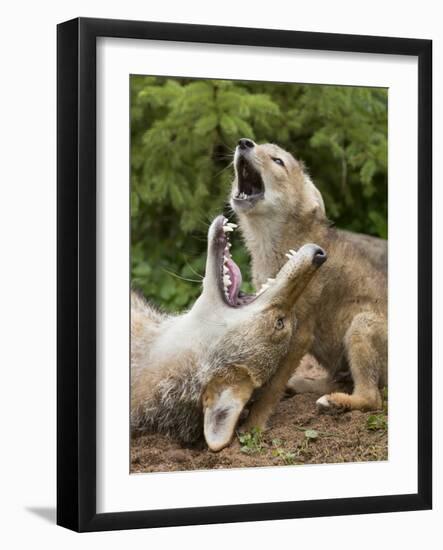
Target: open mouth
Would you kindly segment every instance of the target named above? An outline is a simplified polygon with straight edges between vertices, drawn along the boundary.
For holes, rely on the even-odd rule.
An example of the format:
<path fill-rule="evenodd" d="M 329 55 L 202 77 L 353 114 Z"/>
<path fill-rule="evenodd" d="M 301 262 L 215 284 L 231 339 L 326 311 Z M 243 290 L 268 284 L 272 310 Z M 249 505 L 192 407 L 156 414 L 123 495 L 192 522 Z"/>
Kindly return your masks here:
<path fill-rule="evenodd" d="M 230 235 L 238 225 L 228 222 L 227 218 L 223 218 L 219 226 L 216 234 L 218 248 L 216 253 L 218 258 L 217 267 L 217 278 L 222 297 L 226 304 L 232 307 L 239 307 L 251 302 L 256 297 L 253 295 L 248 295 L 240 291 L 242 280 L 242 274 L 240 269 L 233 259 L 230 250 L 231 246 Z"/>
<path fill-rule="evenodd" d="M 264 197 L 264 184 L 261 175 L 243 155 L 240 155 L 237 160 L 236 164 L 237 182 L 237 189 L 232 198 L 239 204 L 243 201 L 247 203 L 252 204 Z"/>
<path fill-rule="evenodd" d="M 270 288 L 276 289 L 275 284 L 280 284 L 277 290 L 282 291 L 286 283 L 282 284 L 281 279 L 290 281 L 297 277 L 297 267 L 304 266 L 315 266 L 314 270 L 322 265 L 326 261 L 327 256 L 323 249 L 315 244 L 306 244 L 298 251 L 291 249 L 284 255 L 288 258 L 274 278 L 268 278 L 254 294 L 248 294 L 241 291 L 242 275 L 240 268 L 233 259 L 230 251 L 231 247 L 230 236 L 238 226 L 228 221 L 224 216 L 219 215 L 211 226 L 213 231 L 209 251 L 213 256 L 216 282 L 223 300 L 229 307 L 242 307 L 250 304 Z"/>
<path fill-rule="evenodd" d="M 276 279 L 268 279 L 255 294 L 248 294 L 240 290 L 242 282 L 242 274 L 240 269 L 232 257 L 230 250 L 231 248 L 230 236 L 236 229 L 237 225 L 220 216 L 220 221 L 217 228 L 215 237 L 217 264 L 216 262 L 217 276 L 217 282 L 224 302 L 231 307 L 241 307 L 249 304 L 264 292 L 274 283 Z M 296 251 L 292 250 L 287 255 L 291 261 L 295 257 Z"/>
<path fill-rule="evenodd" d="M 215 247 L 217 278 L 217 283 L 223 300 L 229 307 L 242 307 L 252 302 L 257 296 L 257 294 L 247 294 L 240 290 L 242 283 L 242 274 L 240 269 L 232 257 L 230 250 L 231 248 L 230 236 L 238 226 L 228 221 L 225 217 L 220 216 L 215 235 Z"/>

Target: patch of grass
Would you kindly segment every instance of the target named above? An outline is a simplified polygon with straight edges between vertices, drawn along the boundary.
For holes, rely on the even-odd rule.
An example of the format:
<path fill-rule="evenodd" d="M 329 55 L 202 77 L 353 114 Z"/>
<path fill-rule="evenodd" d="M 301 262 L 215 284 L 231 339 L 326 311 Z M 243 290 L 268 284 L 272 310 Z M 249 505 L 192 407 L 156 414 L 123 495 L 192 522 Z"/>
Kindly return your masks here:
<path fill-rule="evenodd" d="M 297 429 L 304 432 L 304 438 L 302 442 L 291 450 L 283 448 L 286 444 L 282 439 L 272 439 L 272 447 L 275 447 L 272 451 L 273 456 L 280 459 L 285 465 L 292 465 L 303 464 L 305 459 L 311 454 L 309 449 L 310 445 L 318 439 L 323 432 L 313 429 L 308 428 L 294 427 Z M 325 437 L 326 436 L 336 435 L 324 432 Z"/>
<path fill-rule="evenodd" d="M 296 453 L 291 452 L 284 449 L 280 447 L 279 447 L 275 449 L 274 449 L 272 453 L 273 456 L 281 459 L 285 465 L 293 465 L 298 463 L 295 461 L 296 457 Z"/>
<path fill-rule="evenodd" d="M 262 452 L 264 450 L 264 446 L 262 436 L 262 430 L 258 428 L 252 428 L 251 432 L 240 433 L 242 434 L 237 434 L 237 436 L 241 445 L 241 452 L 248 454 L 253 454 Z"/>
<path fill-rule="evenodd" d="M 376 414 L 372 414 L 367 418 L 366 422 L 366 426 L 368 430 L 373 431 L 386 431 L 388 428 L 388 390 L 386 386 L 381 390 L 382 400 L 382 412 Z"/>
<path fill-rule="evenodd" d="M 315 440 L 316 439 L 320 436 L 327 437 L 335 437 L 339 435 L 340 434 L 334 433 L 326 432 L 303 427 L 301 426 L 294 426 L 295 429 L 299 431 L 303 431 L 305 435 L 306 438 L 309 439 Z"/>
<path fill-rule="evenodd" d="M 387 418 L 385 414 L 373 414 L 375 415 L 371 415 L 367 418 L 366 425 L 367 429 L 373 431 L 381 430 L 386 431 L 388 426 Z"/>
<path fill-rule="evenodd" d="M 273 448 L 272 452 L 272 456 L 278 458 L 286 465 L 290 465 L 301 464 L 298 462 L 296 462 L 297 452 L 293 452 L 283 448 L 287 444 L 284 440 L 278 438 L 274 438 L 271 443 Z"/>
<path fill-rule="evenodd" d="M 317 430 L 311 429 L 307 429 L 304 433 L 305 437 L 308 441 L 315 440 L 319 437 L 319 433 Z"/>

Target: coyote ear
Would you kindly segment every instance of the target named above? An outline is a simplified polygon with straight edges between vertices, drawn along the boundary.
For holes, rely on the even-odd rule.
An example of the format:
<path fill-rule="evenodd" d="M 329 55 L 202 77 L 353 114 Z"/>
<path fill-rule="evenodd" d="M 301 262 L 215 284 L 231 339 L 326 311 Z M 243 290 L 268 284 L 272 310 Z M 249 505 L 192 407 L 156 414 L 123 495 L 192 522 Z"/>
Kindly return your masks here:
<path fill-rule="evenodd" d="M 313 183 L 309 177 L 307 177 L 306 181 L 308 193 L 309 198 L 313 207 L 314 212 L 317 211 L 322 214 L 326 214 L 324 201 L 322 195 L 318 189 Z"/>
<path fill-rule="evenodd" d="M 250 379 L 244 379 L 240 383 L 227 385 L 216 381 L 209 384 L 203 395 L 204 419 L 204 436 L 210 450 L 215 452 L 219 451 L 228 445 L 231 441 L 240 415 L 244 407 L 248 401 L 253 391 L 253 385 Z"/>

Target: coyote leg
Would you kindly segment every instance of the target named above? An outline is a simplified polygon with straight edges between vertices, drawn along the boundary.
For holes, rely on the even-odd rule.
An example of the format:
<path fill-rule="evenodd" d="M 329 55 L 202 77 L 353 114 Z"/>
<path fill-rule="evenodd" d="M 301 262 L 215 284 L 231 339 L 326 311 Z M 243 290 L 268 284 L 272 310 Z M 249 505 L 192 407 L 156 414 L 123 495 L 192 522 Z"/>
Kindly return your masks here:
<path fill-rule="evenodd" d="M 286 393 L 289 395 L 305 393 L 312 393 L 323 394 L 328 393 L 331 389 L 332 384 L 329 377 L 325 377 L 316 379 L 312 379 L 299 375 L 296 372 L 290 379 L 287 384 L 286 389 Z"/>
<path fill-rule="evenodd" d="M 326 412 L 334 412 L 357 409 L 365 411 L 381 409 L 382 401 L 379 389 L 380 385 L 385 382 L 387 362 L 387 328 L 385 319 L 373 313 L 361 313 L 354 318 L 344 338 L 344 344 L 354 384 L 353 394 L 349 394 L 340 392 L 324 395 L 316 401 L 319 409 Z"/>
<path fill-rule="evenodd" d="M 251 407 L 249 415 L 244 425 L 241 427 L 242 431 L 249 431 L 254 428 L 266 429 L 266 425 L 269 418 L 283 395 L 287 383 L 292 374 L 309 348 L 311 340 L 307 333 L 304 337 L 298 333 L 295 339 L 295 343 L 292 347 L 295 351 L 289 355 L 265 387 L 259 398 L 255 401 Z"/>
<path fill-rule="evenodd" d="M 289 380 L 286 387 L 285 397 L 292 396 L 295 394 L 306 393 L 317 393 L 321 395 L 323 394 L 332 392 L 335 388 L 332 384 L 332 380 L 330 374 L 318 364 L 317 360 L 313 356 L 308 354 L 302 360 Z"/>

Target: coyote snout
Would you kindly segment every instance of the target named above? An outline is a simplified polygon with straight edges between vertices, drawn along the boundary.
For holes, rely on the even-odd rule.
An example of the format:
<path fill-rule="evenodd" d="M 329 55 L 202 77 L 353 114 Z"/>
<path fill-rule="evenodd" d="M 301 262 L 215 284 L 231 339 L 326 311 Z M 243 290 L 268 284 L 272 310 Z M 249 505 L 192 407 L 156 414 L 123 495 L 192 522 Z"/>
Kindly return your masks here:
<path fill-rule="evenodd" d="M 287 260 L 273 279 L 269 279 L 254 296 L 240 292 L 242 278 L 241 271 L 231 256 L 229 237 L 236 227 L 220 215 L 211 225 L 208 235 L 208 252 L 202 293 L 189 311 L 179 316 L 166 316 L 157 312 L 136 294 L 131 295 L 131 420 L 133 429 L 158 431 L 191 443 L 203 434 L 210 449 L 217 451 L 228 445 L 232 438 L 240 415 L 254 391 L 264 385 L 274 375 L 289 349 L 298 324 L 293 307 L 320 266 L 326 259 L 326 254 L 320 247 L 310 244 L 288 252 Z"/>
<path fill-rule="evenodd" d="M 300 163 L 291 155 L 276 145 L 272 144 L 258 145 L 249 139 L 244 138 L 239 140 L 234 157 L 235 177 L 231 199 L 232 206 L 236 210 L 263 213 L 269 210 L 269 206 L 275 207 L 281 205 L 288 200 L 288 190 L 296 183 L 308 194 L 313 202 L 324 211 L 324 205 L 321 196 L 302 171 Z"/>

